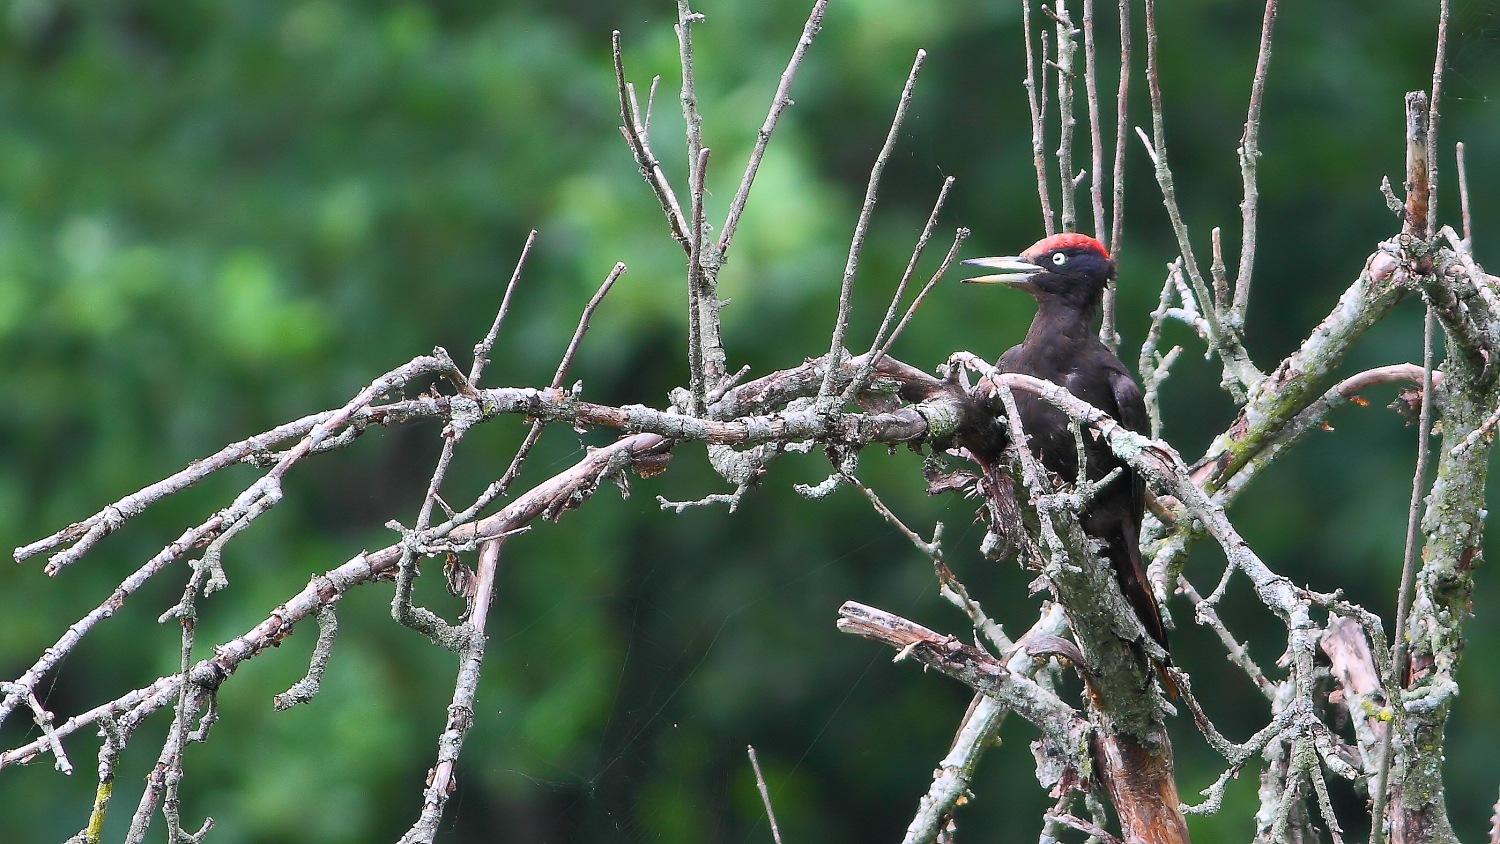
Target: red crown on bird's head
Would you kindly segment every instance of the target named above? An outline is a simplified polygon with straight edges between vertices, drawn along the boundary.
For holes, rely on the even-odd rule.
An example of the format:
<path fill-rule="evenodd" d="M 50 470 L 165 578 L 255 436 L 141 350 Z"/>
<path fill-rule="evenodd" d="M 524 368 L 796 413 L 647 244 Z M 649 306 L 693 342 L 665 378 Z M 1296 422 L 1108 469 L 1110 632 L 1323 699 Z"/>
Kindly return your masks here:
<path fill-rule="evenodd" d="M 1036 258 L 1054 250 L 1062 248 L 1085 248 L 1096 250 L 1106 258 L 1110 258 L 1106 248 L 1095 238 L 1081 233 L 1073 232 L 1063 232 L 1045 238 L 1037 242 L 1022 253 L 1022 257 L 1032 261 Z"/>

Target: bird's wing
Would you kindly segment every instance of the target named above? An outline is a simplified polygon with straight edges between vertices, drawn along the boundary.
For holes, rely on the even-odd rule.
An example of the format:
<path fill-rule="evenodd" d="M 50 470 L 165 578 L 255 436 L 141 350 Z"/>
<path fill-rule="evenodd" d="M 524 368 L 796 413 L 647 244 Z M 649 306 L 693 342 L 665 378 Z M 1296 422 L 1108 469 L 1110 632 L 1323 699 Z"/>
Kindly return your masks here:
<path fill-rule="evenodd" d="M 1135 433 L 1148 434 L 1150 429 L 1150 423 L 1142 391 L 1122 365 L 1110 372 L 1110 386 L 1115 405 L 1113 409 L 1107 408 L 1122 426 Z"/>
<path fill-rule="evenodd" d="M 1136 523 L 1125 530 L 1126 553 L 1130 569 L 1129 576 L 1122 578 L 1122 591 L 1126 581 L 1133 581 L 1126 595 L 1150 635 L 1165 649 L 1169 650 L 1167 634 L 1138 543 L 1138 533 L 1144 516 L 1145 502 L 1145 478 L 1127 466 L 1125 479 L 1131 486 L 1131 516 Z M 1150 422 L 1142 391 L 1122 365 L 1110 371 L 1111 393 L 1116 406 L 1113 410 L 1116 420 L 1126 429 L 1136 433 L 1149 434 Z M 1166 674 L 1162 673 L 1164 686 L 1172 697 L 1177 697 L 1174 684 Z"/>
<path fill-rule="evenodd" d="M 1117 421 L 1126 429 L 1136 433 L 1149 434 L 1150 423 L 1142 391 L 1122 365 L 1117 369 L 1112 369 L 1110 376 L 1111 393 L 1116 407 L 1111 410 Z M 1138 521 L 1143 518 L 1144 506 L 1144 480 L 1137 473 L 1131 472 L 1134 498 L 1132 511 Z"/>
<path fill-rule="evenodd" d="M 1023 350 L 1022 344 L 1016 344 L 1009 349 L 1001 356 L 997 362 L 997 368 L 1002 372 L 1017 372 L 1018 360 Z"/>

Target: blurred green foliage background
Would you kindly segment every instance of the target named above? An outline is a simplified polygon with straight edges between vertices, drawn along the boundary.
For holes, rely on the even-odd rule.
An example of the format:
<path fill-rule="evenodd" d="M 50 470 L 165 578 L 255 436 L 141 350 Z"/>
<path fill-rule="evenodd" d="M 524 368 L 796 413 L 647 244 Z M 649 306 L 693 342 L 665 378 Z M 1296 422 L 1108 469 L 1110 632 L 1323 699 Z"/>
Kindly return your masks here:
<path fill-rule="evenodd" d="M 487 326 L 528 228 L 542 232 L 486 378 L 491 385 L 546 383 L 585 299 L 617 259 L 631 268 L 601 308 L 572 371 L 593 401 L 657 404 L 685 378 L 683 261 L 619 136 L 608 37 L 623 31 L 627 72 L 640 85 L 661 74 L 652 138 L 679 187 L 684 169 L 672 5 L 666 0 L 356 2 L 352 0 L 10 0 L 0 18 L 0 543 L 11 548 L 52 531 L 232 440 L 344 400 L 372 377 L 440 343 L 461 359 Z M 654 501 L 721 491 L 696 446 L 625 500 L 608 488 L 584 508 L 507 545 L 478 713 L 442 834 L 450 842 L 769 841 L 743 748 L 757 745 L 788 842 L 895 840 L 969 701 L 965 689 L 834 630 L 835 608 L 853 598 L 962 634 L 965 620 L 939 600 L 926 563 L 849 489 L 810 503 L 789 489 L 827 474 L 821 455 L 782 458 L 735 515 L 707 507 L 664 515 Z M 730 362 L 764 373 L 826 350 L 840 268 L 866 176 L 916 48 L 930 53 L 861 266 L 851 346 L 866 345 L 944 174 L 959 178 L 942 226 L 974 229 L 965 256 L 1013 252 L 1040 236 L 1029 150 L 1018 3 L 969 0 L 834 0 L 767 157 L 722 282 Z M 311 705 L 273 715 L 269 699 L 304 673 L 310 629 L 245 665 L 220 694 L 224 720 L 187 755 L 186 818 L 213 815 L 217 843 L 391 841 L 412 821 L 451 690 L 454 658 L 388 620 L 388 585 L 349 594 L 323 692 Z M 1437 3 L 1335 0 L 1285 4 L 1276 32 L 1263 135 L 1261 238 L 1248 345 L 1261 367 L 1273 366 L 1328 310 L 1378 240 L 1397 231 L 1376 186 L 1402 169 L 1402 92 L 1429 84 Z M 1373 389 L 1371 408 L 1350 410 L 1258 481 L 1232 514 L 1268 562 L 1300 583 L 1347 592 L 1391 621 L 1415 438 Z M 299 467 L 280 506 L 230 547 L 230 589 L 204 602 L 200 650 L 247 629 L 315 573 L 394 539 L 385 520 L 412 521 L 440 442 L 436 426 L 368 433 L 355 447 Z M 1239 175 L 1235 159 L 1262 8 L 1258 2 L 1191 0 L 1162 7 L 1170 163 L 1200 250 L 1216 224 L 1237 244 Z M 712 147 L 710 219 L 720 219 L 811 0 L 701 1 L 708 20 L 694 30 L 707 145 Z M 52 581 L 36 561 L 0 568 L 0 676 L 13 677 L 136 565 L 255 477 L 239 467 L 155 508 Z M 1441 133 L 1445 169 L 1455 140 L 1467 143 L 1479 259 L 1495 262 L 1500 216 L 1500 6 L 1492 0 L 1456 1 Z M 1484 566 L 1447 756 L 1448 802 L 1461 835 L 1480 839 L 1500 781 L 1500 631 L 1494 611 L 1500 588 Z M 177 631 L 153 619 L 176 599 L 187 570 L 175 566 L 88 637 L 45 687 L 47 706 L 68 715 L 176 669 Z M 869 453 L 861 472 L 920 531 L 945 521 L 954 568 L 1015 635 L 1035 616 L 1024 572 L 978 559 L 972 502 L 925 498 L 915 455 Z M 993 357 L 1020 337 L 1032 311 L 1024 297 L 943 283 L 893 351 L 927 369 L 962 347 Z M 0 773 L 0 827 L 7 842 L 60 841 L 82 826 L 93 792 L 93 736 L 69 742 L 77 774 L 66 779 L 44 762 Z M 958 819 L 965 841 L 1032 838 L 1047 800 L 1033 779 L 1029 726 L 1011 719 Z M 1133 362 L 1173 246 L 1143 152 L 1132 145 L 1121 288 L 1125 358 Z M 1176 600 L 1176 651 L 1228 736 L 1247 737 L 1266 717 L 1266 704 Z M 1197 339 L 1168 329 L 1188 350 L 1165 389 L 1166 436 L 1194 456 L 1233 414 Z M 464 503 L 501 472 L 525 426 L 502 419 L 465 439 L 445 497 Z M 1409 301 L 1358 345 L 1346 369 L 1420 358 L 1420 309 Z M 120 838 L 167 725 L 158 714 L 126 753 L 106 840 Z M 1256 775 L 1244 774 L 1219 815 L 1190 821 L 1198 841 L 1245 841 L 1252 833 Z M 1280 628 L 1238 583 L 1224 612 L 1265 665 L 1285 646 Z M 609 435 L 549 429 L 518 488 L 542 479 Z M 1183 796 L 1209 785 L 1222 764 L 1181 717 L 1175 724 Z M 418 597 L 454 617 L 459 606 L 430 575 Z M 1188 566 L 1200 584 L 1217 577 L 1218 556 L 1205 546 Z M 1346 829 L 1361 830 L 1359 797 L 1337 783 Z M 1458 222 L 1452 169 L 1443 175 L 1442 217 Z M 19 715 L 0 734 L 9 747 L 30 734 Z M 1144 84 L 1133 91 L 1133 122 L 1146 123 Z"/>

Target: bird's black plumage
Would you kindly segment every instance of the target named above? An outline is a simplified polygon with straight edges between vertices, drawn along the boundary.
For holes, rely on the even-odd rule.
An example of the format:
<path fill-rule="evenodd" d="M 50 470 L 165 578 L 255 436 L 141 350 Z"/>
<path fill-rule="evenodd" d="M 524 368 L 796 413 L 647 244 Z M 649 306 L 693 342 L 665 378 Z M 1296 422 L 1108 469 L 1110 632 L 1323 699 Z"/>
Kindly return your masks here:
<path fill-rule="evenodd" d="M 1023 342 L 1006 351 L 997 365 L 1001 372 L 1026 374 L 1058 384 L 1078 398 L 1112 415 L 1127 431 L 1149 433 L 1149 420 L 1142 392 L 1120 359 L 1098 339 L 1094 324 L 1107 282 L 1114 276 L 1115 266 L 1103 247 L 1092 238 L 1070 233 L 1043 239 L 1017 259 L 981 259 L 972 263 L 1010 268 L 1015 275 L 986 277 L 979 280 L 1002 280 L 1033 295 L 1039 307 Z M 1122 474 L 1097 492 L 1079 518 L 1085 534 L 1101 540 L 1123 595 L 1134 610 L 1148 634 L 1166 650 L 1168 637 L 1139 550 L 1139 533 L 1145 510 L 1145 479 L 1114 454 L 1107 443 L 1084 432 L 1086 477 L 1096 482 L 1118 467 Z M 1078 476 L 1078 448 L 1067 416 L 1041 397 L 1017 391 L 1014 398 L 1031 450 L 1048 470 L 1069 481 Z"/>

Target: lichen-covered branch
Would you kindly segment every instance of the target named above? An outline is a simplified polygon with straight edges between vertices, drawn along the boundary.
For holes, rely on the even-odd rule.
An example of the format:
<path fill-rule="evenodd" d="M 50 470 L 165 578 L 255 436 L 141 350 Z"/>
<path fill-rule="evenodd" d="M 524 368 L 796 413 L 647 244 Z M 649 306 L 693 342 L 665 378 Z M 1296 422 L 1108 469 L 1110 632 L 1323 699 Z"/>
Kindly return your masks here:
<path fill-rule="evenodd" d="M 903 838 L 903 844 L 931 844 L 938 836 L 946 819 L 950 818 L 960 799 L 967 791 L 981 759 L 988 748 L 999 743 L 999 731 L 1010 710 L 1000 700 L 981 691 L 977 694 L 957 732 L 950 750 L 939 763 L 928 791 L 920 799 L 918 809 Z M 1053 604 L 1043 610 L 1039 619 L 1021 639 L 1023 643 L 1028 641 L 1061 636 L 1066 628 L 1066 618 L 1060 605 Z M 1026 648 L 1006 648 L 1013 653 L 1006 667 L 1014 674 L 1025 676 L 1029 665 L 1034 669 L 1036 665 Z"/>
<path fill-rule="evenodd" d="M 908 620 L 850 600 L 839 608 L 838 630 L 889 645 L 898 651 L 898 659 L 911 658 L 993 697 L 1041 730 L 1052 743 L 1061 748 L 1078 748 L 1086 730 L 1086 722 L 1054 693 L 1032 680 L 1012 672 L 996 657 L 955 637 L 938 633 Z"/>
<path fill-rule="evenodd" d="M 1433 397 L 1442 434 L 1434 483 L 1427 497 L 1422 529 L 1425 537 L 1410 618 L 1398 635 L 1405 636 L 1410 655 L 1406 667 L 1409 682 L 1395 694 L 1395 750 L 1392 762 L 1389 810 L 1382 822 L 1388 825 L 1390 841 L 1400 844 L 1456 841 L 1447 814 L 1442 784 L 1443 744 L 1448 716 L 1458 688 L 1456 670 L 1463 645 L 1462 626 L 1470 611 L 1474 569 L 1481 563 L 1486 488 L 1491 441 L 1482 437 L 1462 448 L 1500 400 L 1500 393 L 1484 371 L 1472 367 L 1463 332 L 1454 331 L 1437 308 L 1449 351 L 1443 378 Z M 1439 278 L 1472 283 L 1464 274 L 1447 275 L 1448 264 L 1439 263 L 1434 274 Z"/>

